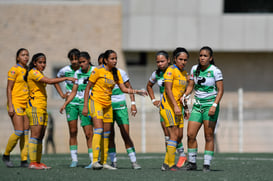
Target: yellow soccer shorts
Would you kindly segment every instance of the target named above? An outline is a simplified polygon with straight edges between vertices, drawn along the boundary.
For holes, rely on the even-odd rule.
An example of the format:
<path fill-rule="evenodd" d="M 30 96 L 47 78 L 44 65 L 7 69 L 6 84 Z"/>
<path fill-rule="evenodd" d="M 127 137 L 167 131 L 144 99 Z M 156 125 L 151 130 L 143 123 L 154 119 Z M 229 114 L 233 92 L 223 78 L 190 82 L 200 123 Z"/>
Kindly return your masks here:
<path fill-rule="evenodd" d="M 165 106 L 163 110 L 161 107 L 160 112 L 161 117 L 164 119 L 165 125 L 166 127 L 175 126 L 179 126 L 179 128 L 183 128 L 184 126 L 183 114 L 182 116 L 175 116 L 175 114 L 172 108 L 169 108 Z"/>
<path fill-rule="evenodd" d="M 92 118 L 96 117 L 98 119 L 102 119 L 104 123 L 113 123 L 113 113 L 112 106 L 111 104 L 107 106 L 105 106 L 91 99 L 89 99 L 89 111 Z"/>
<path fill-rule="evenodd" d="M 22 116 L 26 115 L 26 112 L 25 112 L 27 104 L 26 102 L 24 103 L 16 102 L 18 103 L 14 103 L 12 104 L 15 112 L 17 115 Z M 9 110 L 9 106 L 7 104 L 7 110 Z"/>
<path fill-rule="evenodd" d="M 30 126 L 39 126 L 37 125 L 43 126 L 47 126 L 48 120 L 48 114 L 46 110 L 37 108 L 35 107 L 29 107 L 26 109 L 26 113 L 28 117 L 30 122 Z"/>

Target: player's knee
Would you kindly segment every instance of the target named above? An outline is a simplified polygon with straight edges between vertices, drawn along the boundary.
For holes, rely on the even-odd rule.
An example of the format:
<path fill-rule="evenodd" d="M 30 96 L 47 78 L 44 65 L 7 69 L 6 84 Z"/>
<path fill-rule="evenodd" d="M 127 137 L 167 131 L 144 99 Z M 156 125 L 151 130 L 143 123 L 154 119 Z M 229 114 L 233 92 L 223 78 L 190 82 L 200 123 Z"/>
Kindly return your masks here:
<path fill-rule="evenodd" d="M 15 130 L 14 133 L 15 134 L 20 137 L 21 136 L 23 135 L 24 131 L 19 130 Z"/>
<path fill-rule="evenodd" d="M 97 134 L 102 135 L 103 131 L 103 128 L 97 128 L 95 129 L 94 130 L 94 134 Z"/>

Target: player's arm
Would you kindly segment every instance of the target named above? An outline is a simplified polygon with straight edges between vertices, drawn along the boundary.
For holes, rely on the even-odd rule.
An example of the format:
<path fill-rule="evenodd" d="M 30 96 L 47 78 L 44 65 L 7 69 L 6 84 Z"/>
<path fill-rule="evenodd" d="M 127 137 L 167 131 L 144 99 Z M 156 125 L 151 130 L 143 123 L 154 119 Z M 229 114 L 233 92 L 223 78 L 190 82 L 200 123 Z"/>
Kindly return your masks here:
<path fill-rule="evenodd" d="M 45 77 L 43 77 L 38 81 L 41 82 L 48 84 L 54 84 L 65 81 L 66 80 L 72 81 L 74 83 L 76 79 L 72 77 L 67 77 L 53 78 L 48 78 L 44 76 Z"/>
<path fill-rule="evenodd" d="M 180 116 L 182 114 L 181 110 L 177 104 L 176 100 L 175 99 L 172 91 L 172 87 L 173 83 L 171 82 L 169 82 L 165 81 L 165 91 L 167 95 L 170 100 L 172 105 L 173 105 L 174 109 L 174 111 L 175 115 Z"/>
<path fill-rule="evenodd" d="M 131 112 L 132 116 L 135 116 L 137 112 L 137 110 L 135 102 L 135 98 L 134 94 L 130 94 L 131 106 Z M 132 89 L 132 87 L 129 81 L 129 80 L 124 83 L 126 87 Z"/>
<path fill-rule="evenodd" d="M 147 90 L 140 90 L 128 88 L 123 84 L 125 83 L 120 83 L 122 84 L 118 84 L 119 87 L 123 93 L 133 94 L 137 94 L 142 96 L 146 96 L 149 94 L 145 91 Z"/>
<path fill-rule="evenodd" d="M 154 92 L 152 87 L 155 86 L 153 85 L 155 84 L 150 81 L 149 80 L 146 86 L 146 87 L 148 94 L 150 97 L 153 104 L 154 105 L 157 107 L 160 105 L 160 100 L 156 100 L 155 97 Z"/>
<path fill-rule="evenodd" d="M 217 107 L 219 103 L 222 98 L 224 91 L 223 80 L 218 80 L 220 81 L 216 81 L 216 85 L 217 89 L 218 92 L 213 105 L 211 107 L 208 114 L 209 116 L 213 116 L 215 114 L 216 108 Z"/>
<path fill-rule="evenodd" d="M 72 90 L 72 91 L 61 108 L 60 109 L 60 113 L 63 113 L 63 111 L 67 105 L 71 102 L 76 95 L 78 87 L 78 84 L 74 84 Z"/>
<path fill-rule="evenodd" d="M 82 112 L 83 115 L 86 116 L 88 115 L 88 102 L 90 89 L 94 86 L 94 85 L 95 84 L 90 81 L 88 81 L 84 94 L 84 106 Z"/>
<path fill-rule="evenodd" d="M 60 85 L 57 83 L 55 84 L 54 85 L 54 86 L 56 89 L 59 95 L 64 99 L 66 98 L 66 94 L 64 94 L 62 90 Z"/>
<path fill-rule="evenodd" d="M 15 116 L 14 115 L 14 109 L 12 103 L 12 92 L 14 85 L 15 82 L 11 80 L 8 80 L 7 83 L 7 87 L 6 91 L 8 104 L 9 109 L 8 111 L 8 115 L 11 117 Z"/>

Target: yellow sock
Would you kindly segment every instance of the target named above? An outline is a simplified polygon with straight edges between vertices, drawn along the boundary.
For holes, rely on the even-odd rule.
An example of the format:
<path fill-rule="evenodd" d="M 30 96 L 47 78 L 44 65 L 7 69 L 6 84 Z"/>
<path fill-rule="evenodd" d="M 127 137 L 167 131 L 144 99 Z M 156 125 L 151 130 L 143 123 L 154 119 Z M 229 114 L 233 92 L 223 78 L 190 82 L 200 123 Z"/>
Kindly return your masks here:
<path fill-rule="evenodd" d="M 43 147 L 42 142 L 42 140 L 38 140 L 37 149 L 37 162 L 40 163 L 41 162 L 42 152 Z"/>
<path fill-rule="evenodd" d="M 27 160 L 28 154 L 28 146 L 29 134 L 29 130 L 25 130 L 24 133 L 25 134 L 20 137 L 20 144 L 21 156 L 21 160 L 23 161 Z"/>
<path fill-rule="evenodd" d="M 92 141 L 93 155 L 93 163 L 98 162 L 99 152 L 100 154 L 100 148 L 101 138 L 103 130 L 102 128 L 96 128 L 98 129 L 94 129 L 94 133 Z"/>
<path fill-rule="evenodd" d="M 175 155 L 177 143 L 178 142 L 171 140 L 168 141 L 167 149 L 168 159 L 168 163 L 169 167 L 171 167 L 175 165 Z"/>
<path fill-rule="evenodd" d="M 38 143 L 38 139 L 34 138 L 30 138 L 29 143 L 29 154 L 30 162 L 37 162 L 37 151 Z"/>
<path fill-rule="evenodd" d="M 18 140 L 23 133 L 23 131 L 18 130 L 14 130 L 16 131 L 9 137 L 8 143 L 6 147 L 6 149 L 4 155 L 10 155 L 10 153 L 14 148 L 16 145 L 18 141 Z"/>
<path fill-rule="evenodd" d="M 104 132 L 103 137 L 103 147 L 101 149 L 101 162 L 102 164 L 106 164 L 107 163 L 108 153 L 109 139 L 110 131 L 108 132 Z"/>

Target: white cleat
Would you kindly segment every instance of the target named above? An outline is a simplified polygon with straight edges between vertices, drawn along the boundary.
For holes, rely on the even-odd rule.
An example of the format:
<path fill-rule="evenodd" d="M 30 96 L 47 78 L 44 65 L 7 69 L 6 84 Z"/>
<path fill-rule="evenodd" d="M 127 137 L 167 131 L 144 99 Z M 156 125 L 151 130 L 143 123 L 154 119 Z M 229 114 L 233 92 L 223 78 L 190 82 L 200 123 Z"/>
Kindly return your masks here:
<path fill-rule="evenodd" d="M 118 169 L 107 164 L 103 164 L 103 168 L 105 169 L 112 170 L 116 170 Z"/>

